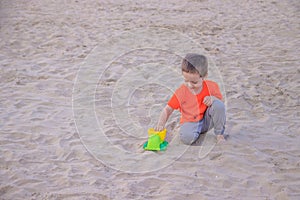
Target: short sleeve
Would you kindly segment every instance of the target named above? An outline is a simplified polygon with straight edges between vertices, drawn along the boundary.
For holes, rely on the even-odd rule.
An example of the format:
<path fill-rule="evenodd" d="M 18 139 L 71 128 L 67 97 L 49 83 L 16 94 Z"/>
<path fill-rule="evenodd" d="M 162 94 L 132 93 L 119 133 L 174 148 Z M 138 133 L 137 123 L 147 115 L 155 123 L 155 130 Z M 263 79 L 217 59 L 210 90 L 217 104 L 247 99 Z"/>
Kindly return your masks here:
<path fill-rule="evenodd" d="M 223 98 L 218 85 L 217 83 L 210 81 L 208 81 L 206 82 L 209 90 L 210 95 L 214 96 L 221 100 L 223 99 L 221 98 Z"/>
<path fill-rule="evenodd" d="M 169 99 L 168 104 L 171 108 L 175 109 L 179 109 L 180 105 L 179 101 L 175 93 L 174 93 L 170 100 Z"/>

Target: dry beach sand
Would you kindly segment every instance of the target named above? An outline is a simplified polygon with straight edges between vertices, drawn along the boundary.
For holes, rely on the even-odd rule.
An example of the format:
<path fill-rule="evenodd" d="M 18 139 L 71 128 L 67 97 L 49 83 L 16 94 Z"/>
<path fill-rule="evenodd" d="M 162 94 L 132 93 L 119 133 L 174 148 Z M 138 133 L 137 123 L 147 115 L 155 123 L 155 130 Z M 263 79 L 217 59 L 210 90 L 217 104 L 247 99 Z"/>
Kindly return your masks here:
<path fill-rule="evenodd" d="M 75 0 L 55 1 L 22 1 L 0 0 L 0 7 L 0 167 L 0 199 L 196 199 L 300 199 L 300 134 L 299 130 L 300 58 L 300 4 L 298 0 L 234 1 L 200 0 L 178 1 L 79 1 Z M 226 97 L 227 113 L 227 127 L 226 132 L 229 136 L 226 142 L 215 146 L 214 136 L 208 133 L 197 145 L 188 148 L 178 141 L 177 133 L 178 112 L 171 118 L 168 127 L 170 144 L 166 152 L 144 152 L 140 146 L 146 139 L 147 129 L 154 124 L 159 111 L 170 95 L 172 90 L 180 84 L 180 57 L 189 50 L 197 51 L 198 46 L 211 59 L 211 78 L 219 81 Z"/>

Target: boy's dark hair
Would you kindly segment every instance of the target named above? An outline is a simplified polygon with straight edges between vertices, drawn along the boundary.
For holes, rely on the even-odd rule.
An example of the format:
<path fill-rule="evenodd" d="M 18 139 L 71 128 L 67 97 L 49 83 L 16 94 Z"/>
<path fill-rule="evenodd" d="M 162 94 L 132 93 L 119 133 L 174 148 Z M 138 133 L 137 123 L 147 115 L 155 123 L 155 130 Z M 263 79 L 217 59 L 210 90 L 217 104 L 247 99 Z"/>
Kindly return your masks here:
<path fill-rule="evenodd" d="M 183 72 L 192 73 L 197 73 L 202 77 L 206 76 L 208 71 L 208 62 L 206 57 L 205 56 L 193 53 L 190 53 L 186 55 L 182 62 L 182 70 Z"/>

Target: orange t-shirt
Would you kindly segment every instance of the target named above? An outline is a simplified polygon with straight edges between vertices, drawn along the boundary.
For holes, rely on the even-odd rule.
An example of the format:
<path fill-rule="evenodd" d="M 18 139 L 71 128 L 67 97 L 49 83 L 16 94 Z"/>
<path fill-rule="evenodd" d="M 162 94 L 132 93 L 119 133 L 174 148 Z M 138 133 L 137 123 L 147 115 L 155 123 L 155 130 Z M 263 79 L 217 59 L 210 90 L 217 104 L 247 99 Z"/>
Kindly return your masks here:
<path fill-rule="evenodd" d="M 202 119 L 207 108 L 207 107 L 203 102 L 203 101 L 206 96 L 214 96 L 221 100 L 222 100 L 222 95 L 218 86 L 217 83 L 216 83 L 212 81 L 207 80 L 203 81 L 203 88 L 201 92 L 199 94 L 195 95 L 191 92 L 185 84 L 182 84 L 175 92 L 171 98 L 168 103 L 169 106 L 174 109 L 178 109 L 181 113 L 180 124 L 184 123 L 185 122 L 196 122 Z"/>

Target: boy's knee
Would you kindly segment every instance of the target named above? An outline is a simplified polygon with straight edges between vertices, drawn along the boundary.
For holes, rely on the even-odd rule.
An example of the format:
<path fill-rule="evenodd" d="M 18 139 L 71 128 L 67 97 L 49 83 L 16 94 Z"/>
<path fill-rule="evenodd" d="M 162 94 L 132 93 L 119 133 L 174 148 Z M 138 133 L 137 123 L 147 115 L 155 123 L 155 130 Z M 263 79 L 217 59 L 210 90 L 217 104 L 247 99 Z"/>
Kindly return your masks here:
<path fill-rule="evenodd" d="M 193 143 L 198 139 L 199 135 L 199 126 L 202 126 L 200 122 L 200 125 L 199 122 L 186 122 L 181 125 L 179 132 L 181 142 L 187 145 L 191 145 Z"/>
<path fill-rule="evenodd" d="M 211 106 L 215 111 L 220 112 L 224 112 L 225 111 L 225 107 L 224 103 L 220 100 L 214 100 L 212 106 Z"/>
<path fill-rule="evenodd" d="M 180 136 L 181 142 L 187 145 L 191 145 L 197 138 L 197 135 L 195 133 L 191 132 L 192 133 L 181 133 Z"/>

